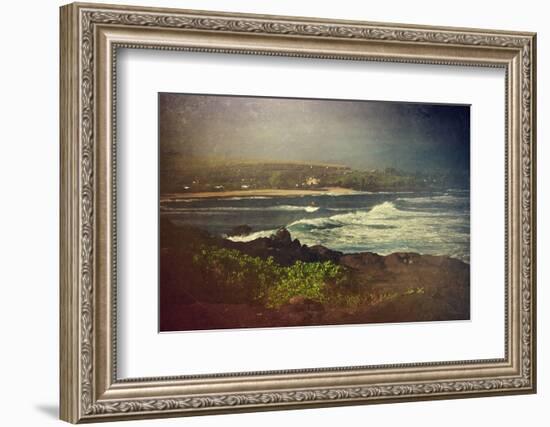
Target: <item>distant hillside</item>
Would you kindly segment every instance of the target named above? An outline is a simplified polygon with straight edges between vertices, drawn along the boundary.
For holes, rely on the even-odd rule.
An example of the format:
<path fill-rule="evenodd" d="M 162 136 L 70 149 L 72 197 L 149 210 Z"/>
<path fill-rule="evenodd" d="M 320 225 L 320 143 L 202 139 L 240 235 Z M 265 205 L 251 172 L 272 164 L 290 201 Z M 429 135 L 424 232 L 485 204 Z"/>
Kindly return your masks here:
<path fill-rule="evenodd" d="M 180 155 L 165 155 L 161 157 L 160 193 L 255 189 L 286 189 L 307 188 L 340 187 L 363 191 L 406 191 L 426 189 L 436 187 L 461 187 L 468 178 L 456 173 L 409 174 L 393 168 L 377 169 L 362 171 L 341 165 L 314 163 L 286 162 L 277 162 L 260 160 L 193 159 Z"/>

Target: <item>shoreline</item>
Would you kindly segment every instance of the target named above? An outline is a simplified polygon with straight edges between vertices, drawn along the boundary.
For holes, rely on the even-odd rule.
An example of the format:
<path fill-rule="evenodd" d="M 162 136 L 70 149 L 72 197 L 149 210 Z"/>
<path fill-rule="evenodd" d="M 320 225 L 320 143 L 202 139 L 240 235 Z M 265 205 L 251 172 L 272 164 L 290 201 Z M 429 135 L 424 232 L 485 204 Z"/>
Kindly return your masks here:
<path fill-rule="evenodd" d="M 356 194 L 361 192 L 352 189 L 340 187 L 326 187 L 318 189 L 260 189 L 219 191 L 174 193 L 162 194 L 160 197 L 161 202 L 166 201 L 172 201 L 180 199 L 192 199 L 215 198 L 246 197 L 280 197 L 299 196 L 318 195 L 331 194 L 335 195 Z"/>
<path fill-rule="evenodd" d="M 165 220 L 161 224 L 160 279 L 160 328 L 162 332 L 175 331 L 270 327 L 464 320 L 470 320 L 470 266 L 462 261 L 445 256 L 425 255 L 408 252 L 397 252 L 387 255 L 365 252 L 347 254 L 319 245 L 308 246 L 293 238 L 288 230 L 281 229 L 270 237 L 259 238 L 250 242 L 233 242 L 192 226 L 178 227 Z M 310 277 L 313 285 L 302 286 L 292 273 L 297 270 Z M 288 278 L 290 288 L 278 275 Z M 309 263 L 316 263 L 319 268 L 311 269 Z"/>
<path fill-rule="evenodd" d="M 309 248 L 314 247 L 320 248 L 327 253 L 338 253 L 344 256 L 357 256 L 370 255 L 382 258 L 394 256 L 399 256 L 404 255 L 423 258 L 427 257 L 438 258 L 446 258 L 458 261 L 469 266 L 470 266 L 470 261 L 459 257 L 446 254 L 436 254 L 424 253 L 413 251 L 397 250 L 387 253 L 377 252 L 366 250 L 362 250 L 354 252 L 345 251 L 338 249 L 332 248 L 328 246 L 319 244 L 304 244 L 301 245 Z M 234 243 L 243 247 L 260 239 L 272 239 L 275 233 L 273 233 L 269 236 L 255 237 L 254 239 L 248 240 L 239 240 L 238 237 L 247 237 L 247 235 L 242 235 L 230 236 L 224 235 L 216 237 L 231 244 Z M 257 233 L 253 231 L 249 235 Z M 280 228 L 286 230 L 286 227 Z"/>

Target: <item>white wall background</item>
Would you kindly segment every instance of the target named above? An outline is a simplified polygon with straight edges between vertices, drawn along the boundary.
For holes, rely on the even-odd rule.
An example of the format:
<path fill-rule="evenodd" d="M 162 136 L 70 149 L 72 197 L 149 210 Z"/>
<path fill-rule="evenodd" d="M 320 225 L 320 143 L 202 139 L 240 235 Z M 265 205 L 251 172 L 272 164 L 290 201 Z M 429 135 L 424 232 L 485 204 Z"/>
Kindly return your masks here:
<path fill-rule="evenodd" d="M 0 317 L 2 348 L 0 352 L 0 393 L 2 425 L 44 426 L 62 424 L 57 419 L 58 385 L 58 102 L 58 6 L 63 4 L 56 0 L 10 2 L 2 5 L 0 88 L 0 187 L 2 204 L 0 210 L 0 287 L 4 291 L 0 301 Z M 543 119 L 539 119 L 538 230 L 539 261 L 538 280 L 539 319 L 538 323 L 539 391 L 537 395 L 503 397 L 260 413 L 151 421 L 128 422 L 124 426 L 171 425 L 204 426 L 227 425 L 251 426 L 364 424 L 397 426 L 400 422 L 412 426 L 478 426 L 547 425 L 550 381 L 549 371 L 550 337 L 546 336 L 549 321 L 550 293 L 545 286 L 549 279 L 550 268 L 544 259 L 550 255 L 550 242 L 542 238 L 550 233 L 550 200 L 547 195 L 550 173 L 544 166 L 550 161 L 550 151 L 545 143 L 549 136 L 550 128 Z M 546 76 L 550 74 L 550 35 L 544 3 L 533 0 L 485 2 L 466 0 L 460 2 L 414 1 L 359 2 L 355 0 L 322 1 L 290 0 L 255 1 L 249 0 L 144 0 L 133 0 L 132 4 L 214 10 L 303 16 L 534 31 L 538 32 L 538 118 L 550 116 L 550 103 Z"/>

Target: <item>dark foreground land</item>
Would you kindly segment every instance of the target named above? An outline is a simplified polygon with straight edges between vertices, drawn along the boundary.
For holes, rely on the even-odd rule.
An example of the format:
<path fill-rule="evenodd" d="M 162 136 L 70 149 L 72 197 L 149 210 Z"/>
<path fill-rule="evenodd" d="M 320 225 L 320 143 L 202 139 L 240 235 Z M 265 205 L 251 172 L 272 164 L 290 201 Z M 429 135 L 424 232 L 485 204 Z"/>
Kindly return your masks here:
<path fill-rule="evenodd" d="M 176 227 L 166 220 L 161 220 L 160 283 L 160 331 L 167 331 L 344 324 L 456 320 L 465 320 L 470 318 L 470 268 L 468 264 L 448 257 L 401 253 L 382 256 L 370 252 L 343 254 L 321 246 L 307 246 L 292 238 L 286 229 L 282 229 L 269 238 L 261 238 L 248 242 L 236 242 L 213 236 L 202 230 L 191 227 Z"/>

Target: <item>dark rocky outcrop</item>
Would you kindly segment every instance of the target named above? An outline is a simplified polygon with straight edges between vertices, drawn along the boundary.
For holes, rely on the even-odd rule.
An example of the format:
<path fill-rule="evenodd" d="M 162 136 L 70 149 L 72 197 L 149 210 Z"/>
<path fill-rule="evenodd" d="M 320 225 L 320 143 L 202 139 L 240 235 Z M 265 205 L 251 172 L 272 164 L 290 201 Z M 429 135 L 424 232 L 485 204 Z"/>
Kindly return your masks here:
<path fill-rule="evenodd" d="M 322 246 L 312 246 L 302 245 L 298 239 L 292 239 L 289 231 L 285 228 L 280 228 L 276 233 L 269 237 L 264 237 L 246 242 L 235 242 L 223 239 L 219 242 L 220 246 L 232 249 L 236 249 L 251 256 L 259 257 L 265 259 L 272 256 L 276 262 L 282 265 L 288 266 L 293 264 L 297 261 L 310 262 L 317 262 L 330 261 L 337 262 L 339 258 L 343 255 L 341 252 L 331 250 Z"/>
<path fill-rule="evenodd" d="M 270 238 L 274 243 L 275 245 L 284 246 L 291 245 L 292 243 L 292 239 L 290 233 L 285 227 L 278 229 Z"/>
<path fill-rule="evenodd" d="M 227 234 L 228 237 L 240 236 L 244 236 L 248 235 L 252 232 L 252 228 L 248 225 L 244 224 L 245 225 L 240 225 L 232 228 Z"/>

